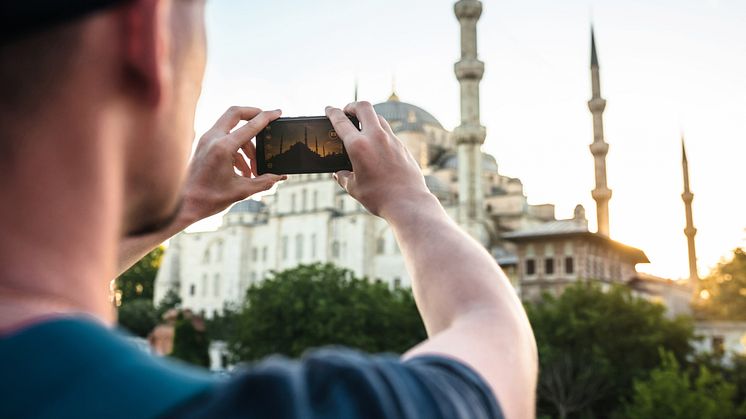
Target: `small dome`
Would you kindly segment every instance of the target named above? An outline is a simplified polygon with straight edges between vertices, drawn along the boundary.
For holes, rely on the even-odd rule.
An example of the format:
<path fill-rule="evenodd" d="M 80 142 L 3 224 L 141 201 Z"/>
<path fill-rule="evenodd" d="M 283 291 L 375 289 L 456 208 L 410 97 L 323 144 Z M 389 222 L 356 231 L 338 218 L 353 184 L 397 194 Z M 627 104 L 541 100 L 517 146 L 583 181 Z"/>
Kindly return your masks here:
<path fill-rule="evenodd" d="M 392 126 L 395 132 L 410 131 L 422 131 L 424 126 L 429 125 L 439 129 L 443 129 L 442 125 L 433 115 L 419 107 L 399 100 L 395 93 L 391 95 L 388 101 L 374 105 L 375 111 L 386 119 Z"/>
<path fill-rule="evenodd" d="M 458 157 L 457 152 L 451 152 L 442 156 L 438 161 L 436 165 L 444 169 L 458 169 Z M 498 173 L 498 166 L 495 158 L 491 155 L 486 153 L 482 153 L 482 168 L 483 172 Z"/>
<path fill-rule="evenodd" d="M 450 195 L 451 191 L 449 187 L 443 182 L 435 176 L 429 175 L 425 175 L 425 180 L 427 188 L 437 197 L 441 197 Z"/>
<path fill-rule="evenodd" d="M 262 202 L 250 199 L 241 201 L 233 205 L 228 212 L 228 215 L 244 213 L 258 213 L 262 211 L 265 206 Z"/>

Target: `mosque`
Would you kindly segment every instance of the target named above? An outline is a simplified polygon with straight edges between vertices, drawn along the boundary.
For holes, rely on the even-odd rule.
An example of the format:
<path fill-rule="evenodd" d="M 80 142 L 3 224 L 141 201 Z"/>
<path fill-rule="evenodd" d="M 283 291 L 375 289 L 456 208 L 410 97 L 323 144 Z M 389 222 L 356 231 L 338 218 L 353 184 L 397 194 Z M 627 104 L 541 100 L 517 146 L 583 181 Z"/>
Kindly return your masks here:
<path fill-rule="evenodd" d="M 612 240 L 609 235 L 609 201 L 612 195 L 606 180 L 606 155 L 610 146 L 604 141 L 603 116 L 606 102 L 601 95 L 600 70 L 595 38 L 591 33 L 591 99 L 588 104 L 592 116 L 594 136 L 590 149 L 595 165 L 596 188 L 591 192 L 597 206 L 598 232 L 589 231 L 584 208 L 579 204 L 572 219 L 556 220 L 554 205 L 529 205 L 520 180 L 499 174 L 496 158 L 480 150 L 487 133 L 480 121 L 479 86 L 485 66 L 478 58 L 476 36 L 483 3 L 477 0 L 460 0 L 455 5 L 455 12 L 461 26 L 461 57 L 454 69 L 461 88 L 461 125 L 449 132 L 433 115 L 418 106 L 404 102 L 394 93 L 384 102 L 375 105 L 375 110 L 387 120 L 421 166 L 427 186 L 455 221 L 486 247 L 507 274 L 523 300 L 535 300 L 544 292 L 560 293 L 566 285 L 579 281 L 594 280 L 603 284 L 620 283 L 629 285 L 640 296 L 665 303 L 671 314 L 686 313 L 697 282 L 695 261 L 691 273 L 690 287 L 675 282 L 638 273 L 635 264 L 649 262 L 643 251 Z M 302 264 L 328 262 L 351 270 L 358 276 L 386 282 L 392 287 L 410 287 L 410 281 L 402 257 L 391 230 L 385 221 L 369 213 L 342 190 L 328 174 L 294 175 L 278 186 L 276 192 L 258 201 L 250 199 L 236 204 L 224 215 L 222 225 L 215 231 L 179 234 L 171 240 L 156 280 L 154 299 L 157 304 L 171 289 L 179 294 L 184 306 L 209 317 L 221 311 L 225 304 L 241 301 L 248 287 L 263 280 L 272 271 L 281 271 Z M 686 189 L 683 197 L 687 207 L 687 235 L 690 245 L 690 260 L 694 260 L 694 230 L 691 217 L 691 194 L 688 189 L 688 169 L 685 165 Z"/>

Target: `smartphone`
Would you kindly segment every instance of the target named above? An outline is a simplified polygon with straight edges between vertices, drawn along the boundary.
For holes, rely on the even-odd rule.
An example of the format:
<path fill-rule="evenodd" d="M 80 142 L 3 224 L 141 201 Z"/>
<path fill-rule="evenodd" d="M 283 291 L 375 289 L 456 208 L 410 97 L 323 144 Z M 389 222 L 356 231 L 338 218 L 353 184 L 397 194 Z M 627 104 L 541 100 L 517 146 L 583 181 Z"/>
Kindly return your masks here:
<path fill-rule="evenodd" d="M 271 123 L 256 136 L 257 168 L 259 174 L 271 173 L 276 174 L 331 173 L 343 170 L 352 170 L 352 166 L 342 141 L 337 134 L 328 118 L 324 116 L 312 117 L 279 118 Z M 360 130 L 360 122 L 355 118 L 350 116 L 351 123 Z"/>

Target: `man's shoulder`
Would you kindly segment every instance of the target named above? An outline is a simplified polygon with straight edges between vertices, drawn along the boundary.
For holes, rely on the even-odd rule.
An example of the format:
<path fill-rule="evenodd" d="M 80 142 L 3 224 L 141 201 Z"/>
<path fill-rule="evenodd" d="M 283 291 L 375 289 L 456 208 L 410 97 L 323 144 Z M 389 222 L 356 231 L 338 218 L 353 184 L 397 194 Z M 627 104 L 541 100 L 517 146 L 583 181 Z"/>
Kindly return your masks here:
<path fill-rule="evenodd" d="M 168 411 L 175 405 L 190 399 L 216 385 L 216 381 L 207 372 L 154 357 L 139 348 L 125 336 L 107 328 L 91 319 L 66 317 L 46 320 L 0 337 L 0 360 L 4 376 L 0 386 L 0 417 L 103 417 L 114 418 L 153 417 Z"/>
<path fill-rule="evenodd" d="M 310 351 L 297 361 L 275 355 L 257 363 L 236 368 L 230 380 L 171 412 L 174 418 L 239 417 L 246 415 L 259 418 L 326 418 L 333 417 L 358 418 L 501 418 L 502 414 L 490 389 L 477 373 L 459 361 L 441 356 L 420 356 L 404 362 L 396 355 L 371 355 L 345 348 L 334 347 Z"/>

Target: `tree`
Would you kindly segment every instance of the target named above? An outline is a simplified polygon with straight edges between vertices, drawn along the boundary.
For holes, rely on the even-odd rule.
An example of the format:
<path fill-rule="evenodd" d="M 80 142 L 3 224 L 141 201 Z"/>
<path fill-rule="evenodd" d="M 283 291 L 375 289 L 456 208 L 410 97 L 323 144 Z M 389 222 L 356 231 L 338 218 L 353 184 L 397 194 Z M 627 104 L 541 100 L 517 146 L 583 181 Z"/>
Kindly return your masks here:
<path fill-rule="evenodd" d="M 719 263 L 706 278 L 701 281 L 702 291 L 700 295 L 702 299 L 697 303 L 697 316 L 704 318 L 723 320 L 746 320 L 746 250 L 740 248 L 733 251 L 733 256 L 730 260 Z"/>
<path fill-rule="evenodd" d="M 178 308 L 181 306 L 182 300 L 177 291 L 172 288 L 167 293 L 161 301 L 160 301 L 156 310 L 156 316 L 159 321 L 163 320 L 163 315 L 169 310 L 174 308 Z"/>
<path fill-rule="evenodd" d="M 121 293 L 121 304 L 125 304 L 129 301 L 140 298 L 147 299 L 152 301 L 155 277 L 160 266 L 162 259 L 164 248 L 160 246 L 149 253 L 115 280 L 115 284 L 117 291 Z"/>
<path fill-rule="evenodd" d="M 661 366 L 651 372 L 649 378 L 642 380 L 635 380 L 633 396 L 614 417 L 621 419 L 639 419 L 656 418 L 679 419 L 730 419 L 744 414 L 744 408 L 736 409 L 733 400 L 736 386 L 725 381 L 720 374 L 710 372 L 706 367 L 699 367 L 695 378 L 690 372 L 682 370 L 679 363 L 673 354 L 661 351 Z"/>
<path fill-rule="evenodd" d="M 170 356 L 194 365 L 209 367 L 209 343 L 205 331 L 204 320 L 187 310 L 183 310 L 179 314 L 175 323 L 174 330 L 174 341 L 173 350 Z"/>
<path fill-rule="evenodd" d="M 141 298 L 139 299 L 130 300 L 126 303 L 121 305 L 118 309 L 118 322 L 120 326 L 136 336 L 146 338 L 157 324 L 158 320 L 156 311 L 151 300 Z"/>
<path fill-rule="evenodd" d="M 367 352 L 388 352 L 401 353 L 425 339 L 426 335 L 410 290 L 391 289 L 385 284 L 355 277 L 351 271 L 328 264 L 300 265 L 296 268 L 273 274 L 260 285 L 254 285 L 248 290 L 245 302 L 236 316 L 234 331 L 229 340 L 230 349 L 237 361 L 255 360 L 274 353 L 295 357 L 301 355 L 306 349 L 326 345 L 343 345 L 361 349 Z"/>
<path fill-rule="evenodd" d="M 631 395 L 633 380 L 644 377 L 660 363 L 659 347 L 672 352 L 682 363 L 692 350 L 689 341 L 694 335 L 691 319 L 681 318 L 670 320 L 665 317 L 665 307 L 632 296 L 626 287 L 614 287 L 605 293 L 598 285 L 581 283 L 567 288 L 560 297 L 545 295 L 541 302 L 526 307 L 536 337 L 540 358 L 540 373 L 538 389 L 538 412 L 558 417 L 582 417 L 589 414 L 595 417 L 607 417 L 618 406 L 620 398 Z"/>

